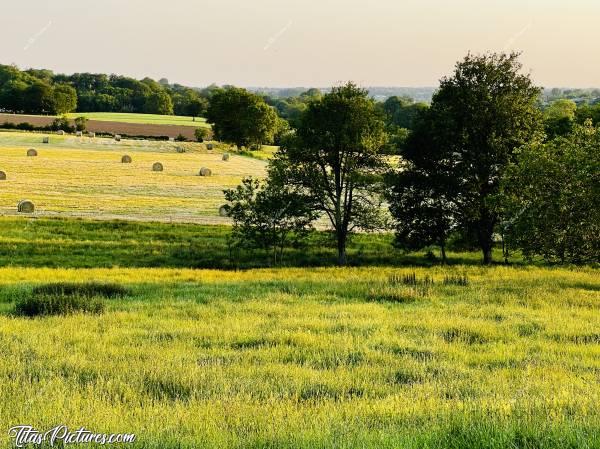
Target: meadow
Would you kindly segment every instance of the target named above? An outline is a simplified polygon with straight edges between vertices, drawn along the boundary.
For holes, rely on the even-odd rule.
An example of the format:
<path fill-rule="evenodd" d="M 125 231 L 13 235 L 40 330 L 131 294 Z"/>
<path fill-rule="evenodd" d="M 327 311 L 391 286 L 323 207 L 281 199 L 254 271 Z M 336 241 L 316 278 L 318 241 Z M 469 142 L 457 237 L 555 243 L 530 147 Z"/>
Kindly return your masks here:
<path fill-rule="evenodd" d="M 600 283 L 595 269 L 574 269 L 456 266 L 449 268 L 296 268 L 238 271 L 143 268 L 81 269 L 10 267 L 0 268 L 0 395 L 0 429 L 24 422 L 42 430 L 60 423 L 101 432 L 136 433 L 136 447 L 167 448 L 600 448 L 600 415 L 598 411 L 600 363 Z M 108 300 L 105 314 L 34 318 L 14 317 L 14 302 L 31 294 L 33 286 L 61 281 L 118 283 L 130 290 L 125 298 Z M 397 282 L 398 277 L 413 274 L 420 280 L 430 277 L 435 283 L 424 290 Z M 449 273 L 468 277 L 468 286 L 443 283 Z M 5 433 L 0 433 L 2 447 L 11 446 Z"/>
<path fill-rule="evenodd" d="M 80 138 L 52 135 L 48 145 L 42 145 L 40 133 L 0 133 L 0 168 L 9 178 L 0 183 L 0 369 L 0 447 L 14 447 L 6 432 L 12 425 L 29 424 L 43 431 L 59 424 L 109 433 L 136 433 L 135 448 L 287 448 L 291 449 L 336 448 L 495 448 L 499 449 L 568 448 L 600 448 L 600 277 L 595 267 L 557 267 L 526 263 L 515 254 L 510 265 L 479 266 L 480 253 L 449 252 L 449 266 L 441 267 L 424 252 L 405 254 L 393 249 L 391 234 L 357 235 L 349 242 L 350 267 L 337 268 L 330 234 L 314 231 L 305 247 L 288 249 L 282 267 L 270 267 L 266 254 L 229 251 L 227 218 L 217 217 L 223 189 L 236 185 L 244 175 L 263 176 L 265 161 L 235 153 L 229 162 L 221 161 L 222 146 L 210 152 L 202 144 Z M 103 304 L 93 312 L 29 318 L 19 315 L 19 305 L 36 298 L 36 291 L 53 290 L 60 282 L 101 285 L 107 283 L 125 293 L 119 297 L 104 297 L 101 289 L 89 300 Z M 16 202 L 27 197 L 38 207 L 34 215 L 16 216 Z M 211 178 L 196 176 L 201 165 L 214 170 Z M 152 173 L 151 164 L 162 161 L 165 172 Z M 30 146 L 39 149 L 37 158 L 24 156 Z M 132 155 L 133 164 L 120 164 L 122 154 Z M 270 148 L 258 155 L 268 159 Z"/>
<path fill-rule="evenodd" d="M 6 172 L 7 178 L 0 186 L 0 214 L 5 215 L 16 215 L 16 204 L 25 198 L 33 201 L 36 207 L 35 216 L 58 216 L 142 220 L 182 221 L 200 223 L 227 223 L 227 218 L 219 217 L 218 209 L 224 202 L 223 189 L 236 186 L 245 175 L 264 176 L 266 163 L 256 158 L 233 154 L 228 162 L 222 161 L 222 153 L 228 149 L 220 146 L 209 152 L 204 144 L 122 139 L 119 143 L 112 139 L 51 135 L 49 144 L 42 144 L 42 135 L 33 133 L 0 132 L 0 170 Z M 212 177 L 201 177 L 197 174 L 202 166 L 212 169 Z M 164 172 L 152 172 L 152 163 L 159 161 L 164 165 Z M 125 153 L 133 158 L 132 164 L 121 164 L 121 157 Z M 27 148 L 37 148 L 38 157 L 26 157 Z M 184 148 L 186 153 L 178 153 L 177 148 Z"/>

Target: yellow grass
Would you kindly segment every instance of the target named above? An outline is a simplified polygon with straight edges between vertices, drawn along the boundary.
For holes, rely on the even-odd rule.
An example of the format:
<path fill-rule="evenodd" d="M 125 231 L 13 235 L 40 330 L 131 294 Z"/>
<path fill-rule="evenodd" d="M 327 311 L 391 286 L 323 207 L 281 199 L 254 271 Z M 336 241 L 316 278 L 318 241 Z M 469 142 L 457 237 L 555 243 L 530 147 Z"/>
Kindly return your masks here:
<path fill-rule="evenodd" d="M 600 424 L 598 409 L 600 360 L 600 283 L 595 270 L 454 267 L 415 270 L 418 278 L 429 275 L 437 281 L 429 294 L 404 303 L 367 301 L 370 291 L 409 291 L 388 281 L 390 274 L 409 274 L 413 269 L 369 268 L 256 270 L 236 273 L 211 270 L 135 269 L 98 269 L 80 270 L 0 268 L 0 284 L 3 301 L 27 291 L 30 285 L 54 280 L 123 282 L 134 290 L 131 298 L 111 301 L 106 315 L 26 319 L 0 315 L 0 338 L 3 354 L 0 363 L 0 429 L 26 422 L 44 430 L 60 422 L 76 428 L 83 425 L 96 431 L 137 433 L 140 447 L 289 447 L 367 447 L 371 448 L 420 447 L 450 447 L 450 428 L 455 438 L 468 435 L 484 446 L 495 436 L 495 447 L 565 447 L 550 438 L 551 431 L 582 448 Z M 467 274 L 471 282 L 468 287 L 442 286 L 442 278 L 450 272 Z M 512 428 L 530 436 L 533 446 L 514 446 Z M 0 433 L 0 442 L 8 444 L 6 436 Z"/>
<path fill-rule="evenodd" d="M 0 169 L 7 173 L 8 181 L 2 181 L 0 192 L 0 214 L 15 215 L 17 202 L 25 198 L 34 202 L 37 216 L 65 216 L 196 222 L 201 223 L 224 223 L 228 220 L 218 216 L 218 207 L 224 203 L 223 189 L 236 186 L 245 175 L 264 176 L 266 162 L 233 154 L 228 162 L 222 161 L 222 151 L 217 149 L 209 152 L 203 144 L 125 140 L 99 139 L 53 136 L 49 145 L 41 145 L 41 135 L 17 136 L 13 133 L 0 133 Z M 204 165 L 213 171 L 213 177 L 199 177 L 198 172 Z M 151 172 L 153 162 L 161 162 L 165 168 L 162 173 Z M 122 154 L 129 154 L 133 159 L 133 164 L 120 163 Z M 36 147 L 39 155 L 35 157 L 26 157 L 28 147 Z M 176 153 L 177 146 L 186 147 L 186 153 Z"/>

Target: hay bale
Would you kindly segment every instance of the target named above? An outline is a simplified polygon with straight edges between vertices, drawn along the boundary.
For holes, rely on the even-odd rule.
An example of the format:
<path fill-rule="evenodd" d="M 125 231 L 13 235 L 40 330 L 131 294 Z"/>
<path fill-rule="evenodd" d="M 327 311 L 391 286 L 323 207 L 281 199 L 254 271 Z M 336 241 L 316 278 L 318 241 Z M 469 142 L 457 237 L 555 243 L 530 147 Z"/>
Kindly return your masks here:
<path fill-rule="evenodd" d="M 77 131 L 76 133 L 76 137 L 82 137 L 83 134 L 82 131 Z"/>
<path fill-rule="evenodd" d="M 208 150 L 213 150 L 214 147 L 212 143 L 210 143 L 206 144 L 207 151 Z"/>
<path fill-rule="evenodd" d="M 116 134 L 114 137 L 115 141 L 120 142 L 121 140 L 121 135 Z"/>
<path fill-rule="evenodd" d="M 4 171 L 0 171 L 0 180 L 6 180 L 7 178 L 6 173 Z"/>
<path fill-rule="evenodd" d="M 63 136 L 61 135 L 65 135 L 65 131 L 63 130 L 59 130 L 58 129 L 57 134 Z"/>
<path fill-rule="evenodd" d="M 162 172 L 164 168 L 161 162 L 155 162 L 152 167 L 152 171 L 157 172 Z"/>
<path fill-rule="evenodd" d="M 33 149 L 29 149 L 27 152 L 27 156 L 29 157 L 33 157 L 38 156 L 38 154 L 37 150 Z"/>
<path fill-rule="evenodd" d="M 88 137 L 93 138 L 95 138 L 96 135 L 95 132 L 88 132 Z"/>
<path fill-rule="evenodd" d="M 43 137 L 42 143 L 44 144 L 48 144 L 49 142 L 49 137 Z"/>
<path fill-rule="evenodd" d="M 123 155 L 121 159 L 121 162 L 124 163 L 132 163 L 132 158 L 128 155 Z"/>
<path fill-rule="evenodd" d="M 176 149 L 177 153 L 185 153 L 186 151 L 186 149 L 182 147 L 178 146 Z"/>
<path fill-rule="evenodd" d="M 34 204 L 31 201 L 27 200 L 23 200 L 18 203 L 17 209 L 19 213 L 34 213 L 35 208 Z"/>
<path fill-rule="evenodd" d="M 212 175 L 212 171 L 209 168 L 203 167 L 200 170 L 199 175 L 204 177 L 208 177 Z"/>
<path fill-rule="evenodd" d="M 228 217 L 229 215 L 230 210 L 230 206 L 228 205 L 222 205 L 219 209 L 219 216 L 224 217 Z"/>
<path fill-rule="evenodd" d="M 222 160 L 225 161 L 229 161 L 230 157 L 229 153 L 224 153 L 222 157 Z"/>

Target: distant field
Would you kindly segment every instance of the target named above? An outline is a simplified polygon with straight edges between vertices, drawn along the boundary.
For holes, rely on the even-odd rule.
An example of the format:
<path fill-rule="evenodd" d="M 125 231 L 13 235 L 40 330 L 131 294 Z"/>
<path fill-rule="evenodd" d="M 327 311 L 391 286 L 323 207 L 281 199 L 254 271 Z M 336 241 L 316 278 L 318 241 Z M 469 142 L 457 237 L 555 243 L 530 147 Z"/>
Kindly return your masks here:
<path fill-rule="evenodd" d="M 120 143 L 108 138 L 79 138 L 71 136 L 50 136 L 50 144 L 43 146 L 41 134 L 0 132 L 0 170 L 7 172 L 7 181 L 0 181 L 0 212 L 4 215 L 16 215 L 16 204 L 23 199 L 30 199 L 36 206 L 35 216 L 59 216 L 193 222 L 198 223 L 226 223 L 227 219 L 218 216 L 218 207 L 224 203 L 223 189 L 236 186 L 245 175 L 264 176 L 266 163 L 255 158 L 233 155 L 228 162 L 222 161 L 222 150 L 207 151 L 204 144 L 146 141 L 124 139 Z M 199 168 L 206 166 L 214 172 L 212 177 L 198 177 Z M 162 162 L 165 170 L 159 173 L 150 171 L 154 162 Z M 38 157 L 26 157 L 26 150 L 31 147 L 39 149 Z M 133 164 L 121 164 L 122 154 L 129 154 L 133 159 Z M 177 153 L 176 147 L 185 147 L 186 153 Z"/>
<path fill-rule="evenodd" d="M 67 115 L 71 118 L 74 118 L 84 116 L 91 120 L 120 122 L 127 123 L 134 123 L 160 125 L 172 125 L 198 127 L 210 127 L 204 118 L 198 118 L 194 121 L 191 117 L 179 116 L 174 116 L 147 114 L 125 113 L 113 113 L 95 112 L 93 113 L 72 113 Z"/>

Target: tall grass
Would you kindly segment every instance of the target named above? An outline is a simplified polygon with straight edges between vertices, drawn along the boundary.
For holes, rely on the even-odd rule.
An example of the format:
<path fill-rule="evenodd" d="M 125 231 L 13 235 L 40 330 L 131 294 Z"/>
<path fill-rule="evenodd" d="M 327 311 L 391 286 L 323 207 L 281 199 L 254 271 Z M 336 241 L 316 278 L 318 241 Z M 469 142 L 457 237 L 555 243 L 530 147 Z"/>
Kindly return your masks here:
<path fill-rule="evenodd" d="M 240 271 L 134 268 L 54 269 L 0 267 L 0 395 L 0 429 L 27 423 L 44 430 L 59 423 L 106 432 L 137 433 L 136 447 L 171 448 L 531 448 L 598 447 L 600 436 L 599 332 L 600 282 L 595 269 L 459 266 L 424 268 L 354 268 L 268 269 Z M 130 294 L 109 300 L 104 314 L 26 319 L 10 315 L 15 302 L 46 282 L 123 284 Z M 370 291 L 403 291 L 414 286 L 389 281 L 414 276 L 417 281 L 430 278 L 429 293 L 406 302 L 370 301 Z M 468 278 L 468 285 L 443 281 L 455 272 Z M 0 446 L 9 447 L 7 433 L 0 433 Z"/>

